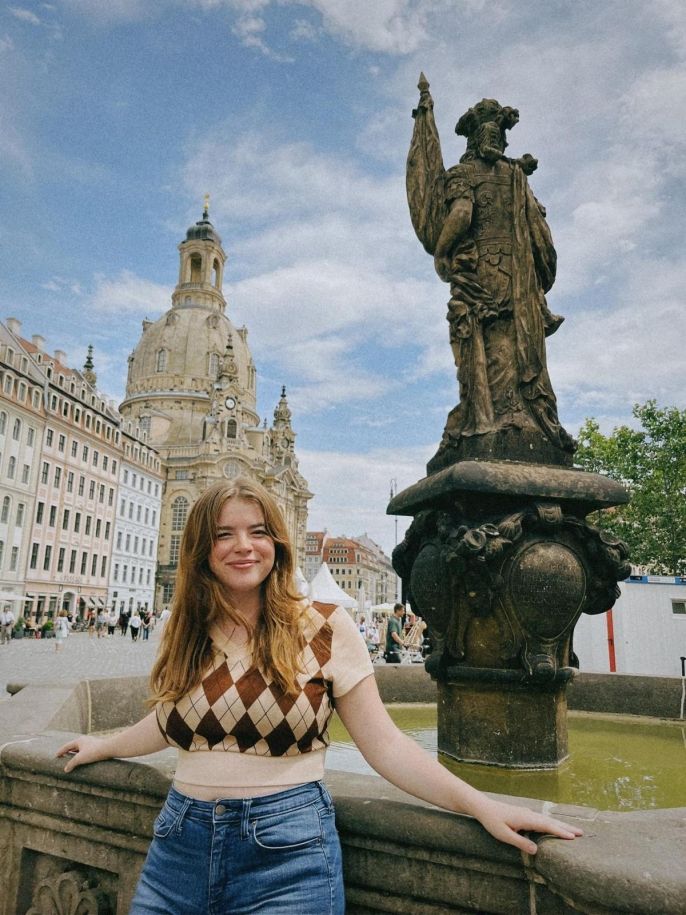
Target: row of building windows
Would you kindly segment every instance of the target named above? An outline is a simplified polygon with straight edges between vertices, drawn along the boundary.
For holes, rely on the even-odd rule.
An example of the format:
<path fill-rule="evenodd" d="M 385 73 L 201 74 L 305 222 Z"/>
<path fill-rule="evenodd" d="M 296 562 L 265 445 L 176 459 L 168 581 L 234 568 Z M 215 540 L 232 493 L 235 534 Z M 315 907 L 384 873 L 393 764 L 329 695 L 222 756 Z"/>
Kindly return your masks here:
<path fill-rule="evenodd" d="M 131 473 L 131 480 L 129 484 L 129 471 L 124 468 L 123 475 L 123 482 L 125 485 L 131 485 L 132 489 L 138 487 L 141 491 L 145 491 L 145 487 L 146 479 L 143 474 L 137 474 L 134 472 Z M 153 494 L 153 484 L 151 480 L 147 478 L 147 494 Z M 156 498 L 159 494 L 159 483 L 154 483 L 154 495 Z"/>
<path fill-rule="evenodd" d="M 131 552 L 132 536 L 129 532 L 124 536 L 120 530 L 117 535 L 117 539 L 116 546 L 117 550 L 123 550 L 127 552 Z M 154 538 L 147 539 L 143 536 L 140 540 L 140 555 L 145 556 L 146 554 L 151 557 L 153 556 L 154 542 Z M 139 535 L 133 535 L 133 553 L 139 556 Z"/>
<path fill-rule="evenodd" d="M 9 523 L 9 520 L 11 512 L 11 497 L 7 495 L 2 499 L 2 505 L 0 509 L 0 523 L 5 524 Z M 15 527 L 22 527 L 25 514 L 26 504 L 22 502 L 18 502 L 15 520 Z"/>
<path fill-rule="evenodd" d="M 5 478 L 9 480 L 15 480 L 18 465 L 17 462 L 17 458 L 13 455 L 11 455 L 8 460 L 7 466 L 5 472 Z M 21 476 L 21 480 L 22 484 L 28 484 L 30 479 L 30 464 L 23 464 Z M 0 450 L 0 466 L 2 462 L 2 453 Z"/>
<path fill-rule="evenodd" d="M 81 446 L 79 440 L 75 439 L 71 441 L 70 452 L 72 458 L 78 458 L 79 454 L 79 450 L 81 447 L 81 460 L 84 464 L 89 462 L 95 467 L 102 466 L 103 471 L 109 471 L 116 476 L 117 468 L 117 460 L 113 458 L 110 465 L 109 456 L 105 454 L 101 457 L 100 452 L 96 449 L 90 449 L 89 445 L 84 444 Z M 65 434 L 59 433 L 57 439 L 56 446 L 58 452 L 64 454 L 66 449 L 67 440 Z M 45 443 L 47 448 L 52 448 L 54 443 L 54 430 L 48 427 L 46 431 Z"/>
<path fill-rule="evenodd" d="M 145 574 L 145 583 L 147 587 L 151 584 L 151 568 L 137 567 L 132 565 L 130 571 L 130 579 L 129 576 L 129 568 L 127 564 L 121 564 L 121 578 L 120 575 L 120 563 L 114 563 L 113 582 L 129 583 L 135 586 L 136 582 L 136 574 L 138 574 L 138 584 L 142 586 Z"/>
<path fill-rule="evenodd" d="M 88 500 L 96 500 L 96 494 L 98 503 L 105 504 L 105 496 L 107 493 L 107 504 L 111 507 L 114 503 L 114 487 L 108 487 L 103 483 L 99 483 L 91 478 L 88 482 Z M 51 465 L 45 460 L 41 465 L 40 483 L 47 485 L 50 481 L 50 475 Z M 52 488 L 58 488 L 62 482 L 63 469 L 59 465 L 54 467 L 54 472 L 52 478 Z M 67 470 L 66 479 L 66 493 L 74 493 L 75 473 Z M 77 490 L 77 496 L 84 496 L 86 491 L 85 487 L 87 481 L 85 475 L 79 475 Z"/>
<path fill-rule="evenodd" d="M 157 517 L 157 511 L 153 508 L 152 513 L 149 507 L 144 507 L 140 504 L 138 504 L 131 500 L 128 501 L 123 497 L 120 502 L 120 509 L 119 513 L 121 518 L 128 517 L 129 520 L 134 520 L 134 510 L 136 515 L 135 520 L 139 523 L 150 524 L 155 528 Z"/>
<path fill-rule="evenodd" d="M 29 393 L 29 388 L 25 382 L 17 379 L 11 375 L 5 372 L 3 383 L 3 393 L 9 397 L 14 393 L 15 398 L 20 402 L 25 402 Z M 42 391 L 38 388 L 30 388 L 30 394 L 31 404 L 35 410 L 40 410 Z"/>
<path fill-rule="evenodd" d="M 57 515 L 58 507 L 54 504 L 49 506 L 47 516 L 45 512 L 45 505 L 44 501 L 37 501 L 35 525 L 42 525 L 45 519 L 49 528 L 54 528 L 57 524 Z M 63 531 L 68 531 L 70 527 L 70 520 L 72 516 L 72 509 L 64 507 L 60 526 Z M 73 510 L 73 533 L 81 533 L 82 512 Z M 89 537 L 92 529 L 93 515 L 85 513 L 84 534 Z M 102 529 L 102 519 L 95 518 L 95 537 L 100 538 Z M 111 522 L 107 521 L 104 526 L 104 539 L 109 541 L 111 526 Z"/>
<path fill-rule="evenodd" d="M 17 571 L 17 566 L 19 554 L 19 547 L 14 545 L 11 549 L 8 571 Z M 2 570 L 5 551 L 5 545 L 4 541 L 0 540 L 0 571 Z"/>
<path fill-rule="evenodd" d="M 93 553 L 90 557 L 88 551 L 81 551 L 80 563 L 77 549 L 70 550 L 67 569 L 67 548 L 59 547 L 57 555 L 56 572 L 63 572 L 67 571 L 71 574 L 77 573 L 83 576 L 88 574 L 89 568 L 91 577 L 105 577 L 107 568 L 107 556 L 103 555 L 100 559 L 100 570 L 98 574 L 98 565 L 99 557 L 97 553 Z M 51 571 L 54 550 L 52 545 L 48 544 L 44 548 L 42 569 L 47 572 Z M 39 567 L 40 544 L 35 541 L 32 545 L 29 567 L 32 571 Z"/>
<path fill-rule="evenodd" d="M 21 419 L 15 418 L 12 427 L 11 438 L 15 441 L 19 441 L 21 437 L 22 423 Z M 4 411 L 0 411 L 0 436 L 5 437 L 7 432 L 7 426 L 8 414 Z M 32 426 L 27 426 L 26 439 L 26 443 L 27 447 L 33 447 L 35 439 L 35 430 Z"/>
<path fill-rule="evenodd" d="M 154 471 L 159 470 L 160 466 L 159 458 L 154 454 L 145 448 L 140 448 L 138 444 L 132 445 L 126 441 L 124 449 L 126 458 L 132 458 L 135 462 L 139 462 Z M 149 433 L 149 423 L 141 423 L 141 431 Z"/>

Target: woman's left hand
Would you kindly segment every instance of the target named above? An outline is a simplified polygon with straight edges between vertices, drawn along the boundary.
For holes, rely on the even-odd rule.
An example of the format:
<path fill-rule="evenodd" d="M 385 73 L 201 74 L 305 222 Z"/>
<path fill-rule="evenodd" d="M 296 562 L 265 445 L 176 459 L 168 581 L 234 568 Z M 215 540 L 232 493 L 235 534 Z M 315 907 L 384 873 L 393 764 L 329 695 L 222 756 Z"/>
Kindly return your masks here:
<path fill-rule="evenodd" d="M 521 834 L 521 830 L 536 832 L 566 839 L 575 839 L 583 834 L 582 829 L 567 824 L 543 814 L 538 813 L 528 808 L 497 801 L 490 798 L 485 798 L 483 806 L 473 814 L 489 833 L 499 840 L 512 845 L 529 854 L 535 854 L 538 846 L 529 838 Z"/>

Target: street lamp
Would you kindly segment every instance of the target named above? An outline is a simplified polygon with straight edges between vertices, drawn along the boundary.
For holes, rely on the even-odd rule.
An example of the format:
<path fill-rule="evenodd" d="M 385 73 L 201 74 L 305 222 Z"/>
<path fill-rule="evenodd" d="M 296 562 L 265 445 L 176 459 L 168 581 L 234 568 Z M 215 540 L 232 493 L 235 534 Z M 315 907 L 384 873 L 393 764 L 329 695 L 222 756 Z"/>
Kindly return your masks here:
<path fill-rule="evenodd" d="M 394 498 L 397 493 L 397 479 L 393 477 L 390 481 L 390 501 Z M 396 573 L 395 580 L 396 584 L 395 589 L 395 599 L 397 603 L 400 600 L 399 593 L 399 588 L 400 580 Z M 398 517 L 394 515 L 395 537 L 395 548 L 398 544 Z"/>

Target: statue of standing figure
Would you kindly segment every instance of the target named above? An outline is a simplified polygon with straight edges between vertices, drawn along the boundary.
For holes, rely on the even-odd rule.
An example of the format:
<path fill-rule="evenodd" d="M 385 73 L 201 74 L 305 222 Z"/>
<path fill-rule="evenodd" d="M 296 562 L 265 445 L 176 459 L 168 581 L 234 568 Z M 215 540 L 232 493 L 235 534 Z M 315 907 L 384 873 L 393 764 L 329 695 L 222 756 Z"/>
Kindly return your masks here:
<path fill-rule="evenodd" d="M 420 96 L 407 166 L 407 192 L 413 226 L 426 251 L 434 256 L 436 272 L 452 289 L 447 314 L 450 330 L 450 341 L 458 371 L 460 403 L 449 414 L 439 451 L 429 464 L 429 473 L 462 459 L 511 459 L 570 465 L 575 443 L 559 422 L 555 397 L 546 366 L 545 337 L 555 332 L 564 319 L 549 312 L 545 297 L 555 278 L 556 254 L 543 208 L 532 193 L 527 178 L 537 167 L 537 160 L 528 154 L 516 160 L 505 156 L 506 132 L 518 122 L 519 112 L 492 99 L 482 99 L 458 120 L 456 133 L 467 138 L 467 148 L 458 165 L 445 170 L 428 83 L 422 73 L 419 84 Z"/>

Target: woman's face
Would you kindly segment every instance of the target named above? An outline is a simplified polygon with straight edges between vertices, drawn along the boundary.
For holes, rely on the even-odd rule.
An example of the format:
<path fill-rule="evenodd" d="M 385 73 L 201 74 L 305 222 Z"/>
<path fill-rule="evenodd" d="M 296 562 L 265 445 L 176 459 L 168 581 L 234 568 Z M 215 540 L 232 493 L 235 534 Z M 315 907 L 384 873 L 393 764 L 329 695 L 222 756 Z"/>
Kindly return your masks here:
<path fill-rule="evenodd" d="M 267 531 L 262 510 L 258 503 L 236 497 L 226 501 L 220 512 L 217 525 L 216 539 L 209 556 L 209 568 L 226 589 L 228 597 L 237 609 L 242 610 L 249 604 L 260 598 L 262 584 L 274 567 L 275 551 L 274 543 Z"/>

